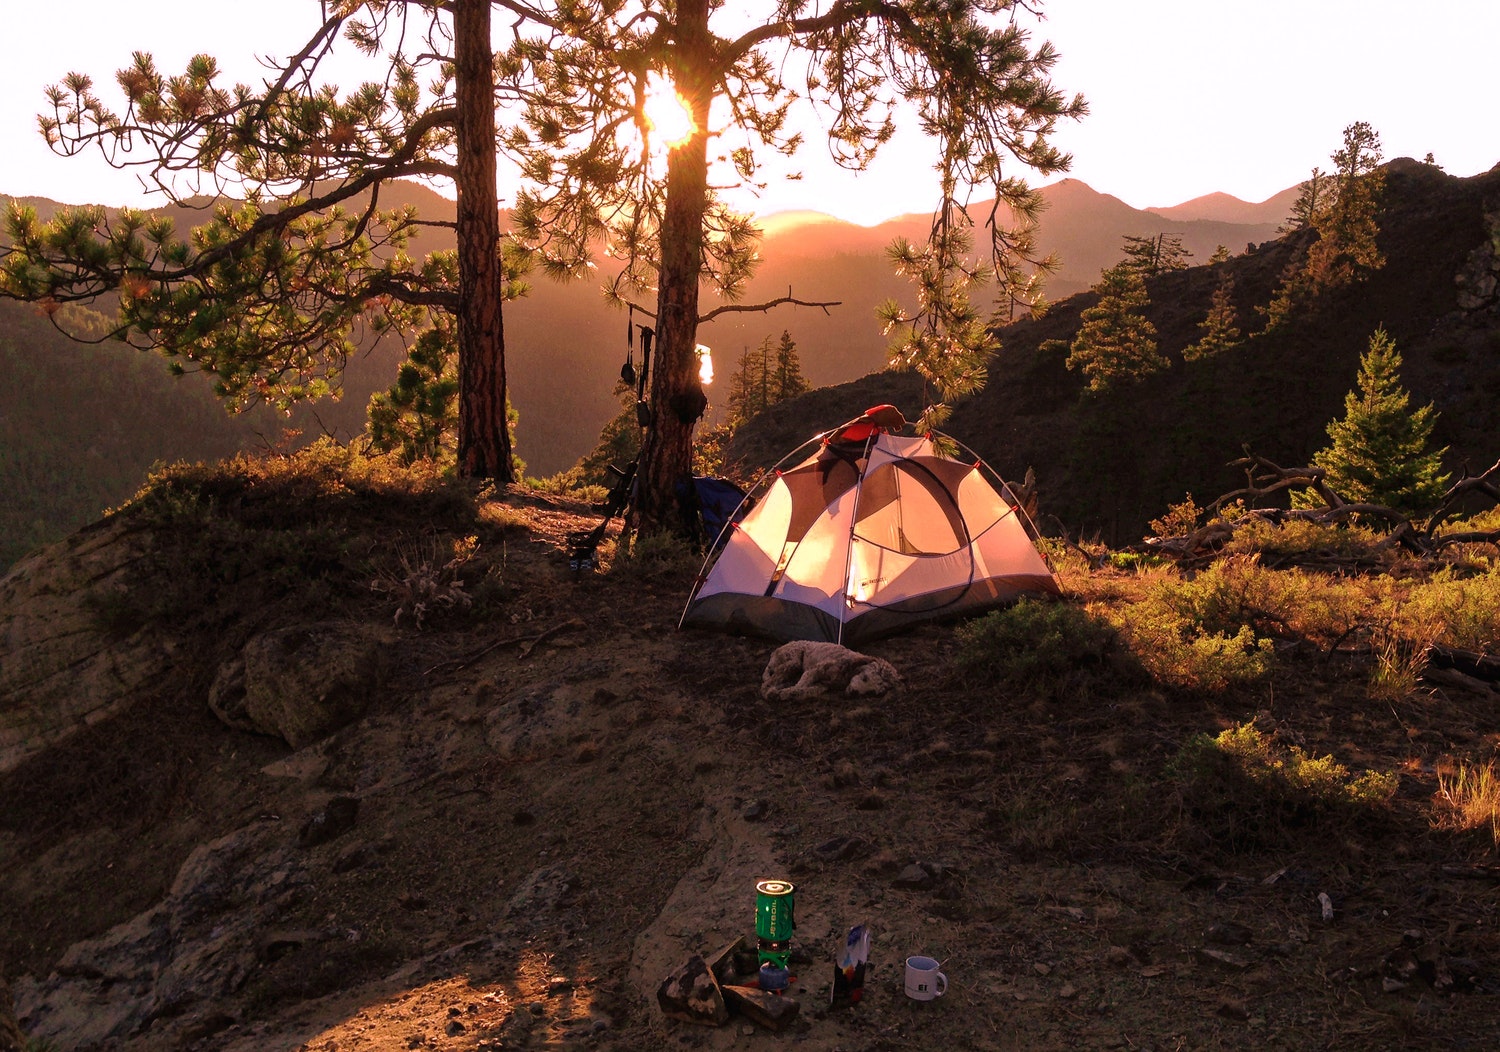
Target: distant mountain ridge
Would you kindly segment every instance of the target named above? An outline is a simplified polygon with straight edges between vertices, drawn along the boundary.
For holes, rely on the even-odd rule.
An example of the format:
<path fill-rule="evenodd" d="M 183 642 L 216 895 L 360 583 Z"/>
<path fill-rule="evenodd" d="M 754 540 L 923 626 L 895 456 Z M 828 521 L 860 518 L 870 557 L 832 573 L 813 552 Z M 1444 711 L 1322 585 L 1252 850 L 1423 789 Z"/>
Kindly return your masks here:
<path fill-rule="evenodd" d="M 1286 189 L 1259 203 L 1250 203 L 1223 192 L 1215 192 L 1170 207 L 1150 207 L 1144 210 L 1173 221 L 1189 221 L 1202 220 L 1246 224 L 1281 224 L 1290 214 L 1300 190 L 1300 184 Z"/>
<path fill-rule="evenodd" d="M 1148 316 L 1170 369 L 1103 395 L 1090 395 L 1083 376 L 1066 368 L 1067 346 L 1079 329 L 1081 313 L 1098 300 L 1090 291 L 1054 303 L 1046 315 L 1004 326 L 985 389 L 959 403 L 946 429 L 1007 476 L 1036 469 L 1046 523 L 1117 545 L 1138 542 L 1155 516 L 1190 492 L 1201 507 L 1244 482 L 1228 465 L 1248 447 L 1286 466 L 1303 465 L 1328 441 L 1327 424 L 1340 416 L 1371 334 L 1383 326 L 1404 358 L 1401 376 L 1414 408 L 1432 402 L 1439 414 L 1432 438 L 1433 448 L 1448 447 L 1447 468 L 1478 473 L 1500 456 L 1500 230 L 1500 169 L 1462 179 L 1406 157 L 1387 163 L 1378 243 L 1387 263 L 1361 283 L 1320 296 L 1273 335 L 1261 335 L 1210 360 L 1186 361 L 1182 350 L 1197 339 L 1221 278 L 1230 278 L 1237 325 L 1243 334 L 1259 334 L 1266 324 L 1258 309 L 1269 303 L 1289 264 L 1304 258 L 1311 231 L 1266 241 L 1215 266 L 1196 266 L 1150 278 Z M 754 468 L 800 441 L 809 419 L 840 421 L 882 401 L 918 411 L 924 394 L 910 376 L 882 372 L 774 407 L 739 432 L 729 452 Z M 1084 215 L 1121 217 L 1128 206 L 1082 187 L 1062 185 L 1056 214 L 1074 222 Z M 1174 231 L 1224 229 L 1220 220 L 1158 218 Z M 1225 214 L 1226 201 L 1189 202 L 1181 214 Z"/>

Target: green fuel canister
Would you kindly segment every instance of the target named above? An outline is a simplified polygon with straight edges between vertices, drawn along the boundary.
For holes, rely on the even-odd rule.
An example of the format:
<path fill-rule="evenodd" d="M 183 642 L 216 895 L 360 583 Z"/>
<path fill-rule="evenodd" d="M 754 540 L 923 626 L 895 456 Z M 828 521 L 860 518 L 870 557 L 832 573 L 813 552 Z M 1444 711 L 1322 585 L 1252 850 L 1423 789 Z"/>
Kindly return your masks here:
<path fill-rule="evenodd" d="M 761 963 L 769 962 L 784 969 L 788 966 L 790 955 L 790 940 L 795 927 L 795 888 L 791 882 L 783 880 L 763 880 L 756 883 L 756 931 L 758 946 L 758 958 Z"/>

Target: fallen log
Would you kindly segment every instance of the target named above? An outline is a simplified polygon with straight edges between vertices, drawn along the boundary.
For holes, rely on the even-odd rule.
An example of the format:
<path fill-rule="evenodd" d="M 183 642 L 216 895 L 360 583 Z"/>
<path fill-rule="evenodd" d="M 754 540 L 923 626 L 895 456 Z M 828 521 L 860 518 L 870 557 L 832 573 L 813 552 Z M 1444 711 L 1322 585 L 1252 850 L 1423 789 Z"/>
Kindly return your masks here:
<path fill-rule="evenodd" d="M 1432 643 L 1424 651 L 1429 668 L 1450 669 L 1490 684 L 1500 682 L 1500 657 L 1468 650 Z"/>

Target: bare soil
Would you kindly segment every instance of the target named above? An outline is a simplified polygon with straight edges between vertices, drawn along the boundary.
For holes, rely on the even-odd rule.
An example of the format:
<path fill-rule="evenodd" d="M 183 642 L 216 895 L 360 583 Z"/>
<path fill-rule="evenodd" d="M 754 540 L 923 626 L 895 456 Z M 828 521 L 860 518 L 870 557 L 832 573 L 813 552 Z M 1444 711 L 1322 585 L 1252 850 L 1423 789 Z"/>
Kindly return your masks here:
<path fill-rule="evenodd" d="M 498 527 L 479 528 L 481 554 L 506 587 L 489 605 L 403 631 L 382 696 L 366 718 L 301 751 L 218 724 L 202 701 L 212 638 L 183 637 L 184 675 L 155 701 L 83 732 L 0 781 L 0 966 L 8 977 L 45 977 L 70 945 L 121 924 L 160 900 L 192 848 L 242 829 L 286 847 L 336 797 L 358 800 L 357 821 L 334 840 L 297 849 L 310 879 L 286 899 L 243 982 L 106 1048 L 225 1050 L 803 1048 L 811 1050 L 978 1049 L 1492 1049 L 1500 1032 L 1500 875 L 1493 837 L 1434 828 L 1435 771 L 1452 756 L 1494 756 L 1500 720 L 1493 698 L 1423 689 L 1396 704 L 1372 704 L 1364 691 L 1369 655 L 1288 644 L 1271 682 L 1242 693 L 1206 695 L 1166 690 L 1123 664 L 1090 670 L 1045 696 L 1001 692 L 957 675 L 953 628 L 933 625 L 865 648 L 895 664 L 906 684 L 895 697 L 771 707 L 758 685 L 773 643 L 674 630 L 694 567 L 681 560 L 631 560 L 582 576 L 567 569 L 566 534 L 597 521 L 585 507 L 558 500 L 511 499 Z M 1249 721 L 1354 768 L 1399 771 L 1402 785 L 1390 807 L 1345 820 L 1293 815 L 1241 837 L 1195 817 L 1162 771 L 1188 737 Z M 654 998 L 660 980 L 687 959 L 753 933 L 754 882 L 771 876 L 797 884 L 796 1023 L 775 1035 L 738 1018 L 715 1030 L 663 1018 Z M 874 929 L 866 999 L 852 1010 L 827 1008 L 834 953 L 855 923 Z M 917 952 L 940 959 L 951 986 L 942 1000 L 916 1004 L 901 995 L 901 960 Z M 390 606 L 351 598 L 345 615 L 389 619 Z M 378 535 L 382 510 L 348 529 Z"/>

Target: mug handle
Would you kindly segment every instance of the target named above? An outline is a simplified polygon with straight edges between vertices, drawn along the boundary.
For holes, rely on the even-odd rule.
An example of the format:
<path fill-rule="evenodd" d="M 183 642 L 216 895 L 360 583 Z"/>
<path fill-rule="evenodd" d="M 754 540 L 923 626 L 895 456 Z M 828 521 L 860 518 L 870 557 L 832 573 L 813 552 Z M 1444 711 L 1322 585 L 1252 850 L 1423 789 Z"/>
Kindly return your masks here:
<path fill-rule="evenodd" d="M 935 976 L 938 985 L 934 997 L 941 997 L 946 993 L 948 986 L 948 982 L 945 974 L 941 972 L 936 972 Z"/>

